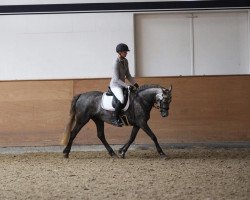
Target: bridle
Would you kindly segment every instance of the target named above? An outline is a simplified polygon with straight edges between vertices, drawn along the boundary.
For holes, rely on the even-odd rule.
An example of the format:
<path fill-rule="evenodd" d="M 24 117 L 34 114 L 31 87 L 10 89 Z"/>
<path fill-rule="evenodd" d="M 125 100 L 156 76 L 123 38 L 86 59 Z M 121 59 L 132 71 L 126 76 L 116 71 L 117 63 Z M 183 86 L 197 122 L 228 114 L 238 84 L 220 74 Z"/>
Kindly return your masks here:
<path fill-rule="evenodd" d="M 156 101 L 153 106 L 154 108 L 159 109 L 160 109 L 161 112 L 162 110 L 166 109 L 164 105 L 163 107 L 164 103 L 168 102 L 168 98 L 169 100 L 170 99 L 169 102 L 170 104 L 171 99 L 171 95 L 170 98 L 169 98 L 169 96 L 164 94 L 165 93 L 159 93 L 161 94 L 157 94 L 156 97 Z"/>

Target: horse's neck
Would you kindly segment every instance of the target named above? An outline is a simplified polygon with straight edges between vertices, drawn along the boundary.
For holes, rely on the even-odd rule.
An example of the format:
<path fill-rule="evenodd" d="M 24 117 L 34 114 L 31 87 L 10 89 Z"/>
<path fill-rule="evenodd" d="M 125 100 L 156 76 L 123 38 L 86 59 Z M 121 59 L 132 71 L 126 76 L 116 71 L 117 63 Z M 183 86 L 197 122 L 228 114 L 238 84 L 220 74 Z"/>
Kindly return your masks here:
<path fill-rule="evenodd" d="M 151 106 L 153 106 L 153 105 L 155 102 L 156 95 L 161 92 L 161 89 L 159 88 L 148 88 L 150 89 L 146 89 L 140 92 L 139 95 L 143 100 L 145 103 Z"/>

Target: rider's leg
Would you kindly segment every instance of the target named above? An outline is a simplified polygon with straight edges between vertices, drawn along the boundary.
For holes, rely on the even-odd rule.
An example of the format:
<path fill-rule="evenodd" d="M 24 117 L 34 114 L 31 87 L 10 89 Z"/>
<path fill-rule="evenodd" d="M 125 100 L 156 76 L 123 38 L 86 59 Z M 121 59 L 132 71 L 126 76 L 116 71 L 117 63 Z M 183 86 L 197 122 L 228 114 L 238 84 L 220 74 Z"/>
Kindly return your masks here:
<path fill-rule="evenodd" d="M 114 121 L 115 124 L 119 126 L 123 126 L 121 125 L 123 124 L 120 118 L 120 116 L 122 108 L 122 103 L 118 100 L 116 105 L 115 108 L 115 117 L 116 121 Z"/>
<path fill-rule="evenodd" d="M 123 123 L 122 122 L 119 116 L 120 116 L 121 110 L 124 102 L 123 89 L 118 87 L 111 87 L 112 92 L 113 92 L 117 99 L 117 103 L 115 107 L 115 119 L 112 123 L 116 125 L 117 126 L 122 126 Z"/>

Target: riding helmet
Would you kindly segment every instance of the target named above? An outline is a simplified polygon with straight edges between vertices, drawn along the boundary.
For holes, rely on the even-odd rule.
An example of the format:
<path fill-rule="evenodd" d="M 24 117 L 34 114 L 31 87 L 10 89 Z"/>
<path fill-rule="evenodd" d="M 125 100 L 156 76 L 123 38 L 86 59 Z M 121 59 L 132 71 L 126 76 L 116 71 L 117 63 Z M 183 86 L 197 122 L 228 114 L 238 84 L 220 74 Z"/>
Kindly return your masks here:
<path fill-rule="evenodd" d="M 123 43 L 121 43 L 116 46 L 116 50 L 117 54 L 119 52 L 127 51 L 130 51 L 127 45 Z"/>

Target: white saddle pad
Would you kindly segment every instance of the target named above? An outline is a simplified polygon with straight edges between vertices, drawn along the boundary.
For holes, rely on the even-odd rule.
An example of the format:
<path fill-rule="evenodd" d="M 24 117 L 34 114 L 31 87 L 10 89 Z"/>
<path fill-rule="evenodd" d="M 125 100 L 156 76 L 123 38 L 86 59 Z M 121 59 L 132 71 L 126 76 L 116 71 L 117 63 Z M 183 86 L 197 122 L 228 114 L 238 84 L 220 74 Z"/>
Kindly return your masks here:
<path fill-rule="evenodd" d="M 113 106 L 112 105 L 113 96 L 107 96 L 106 93 L 107 92 L 103 93 L 102 98 L 101 107 L 106 110 L 113 111 L 115 110 Z M 128 109 L 129 105 L 129 97 L 126 105 L 122 110 L 126 111 Z"/>

